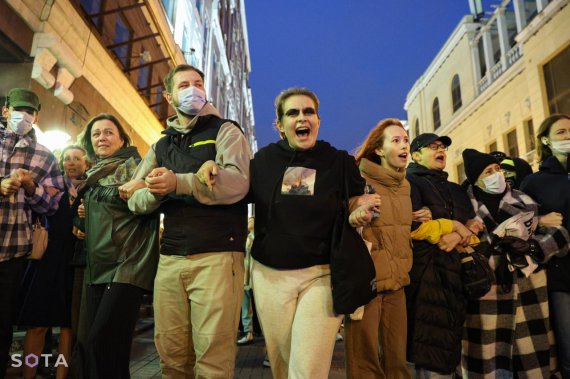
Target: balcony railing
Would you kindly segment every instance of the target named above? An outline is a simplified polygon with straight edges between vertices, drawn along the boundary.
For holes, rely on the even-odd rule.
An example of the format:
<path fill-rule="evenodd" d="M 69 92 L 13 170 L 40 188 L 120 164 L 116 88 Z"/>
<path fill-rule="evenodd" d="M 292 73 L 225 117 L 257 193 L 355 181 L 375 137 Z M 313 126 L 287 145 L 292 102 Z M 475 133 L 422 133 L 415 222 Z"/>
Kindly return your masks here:
<path fill-rule="evenodd" d="M 506 71 L 519 60 L 522 56 L 522 46 L 517 44 L 508 51 L 505 55 L 504 60 L 505 64 L 503 64 L 503 59 L 493 66 L 486 74 L 478 83 L 478 93 L 481 94 Z"/>

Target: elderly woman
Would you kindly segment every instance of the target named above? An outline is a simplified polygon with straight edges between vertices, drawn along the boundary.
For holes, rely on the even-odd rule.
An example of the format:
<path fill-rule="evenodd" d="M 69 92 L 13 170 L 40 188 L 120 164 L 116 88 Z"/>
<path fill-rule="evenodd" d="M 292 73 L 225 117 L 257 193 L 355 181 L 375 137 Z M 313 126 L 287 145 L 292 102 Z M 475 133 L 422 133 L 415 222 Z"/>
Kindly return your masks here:
<path fill-rule="evenodd" d="M 568 153 L 570 155 L 570 115 L 554 114 L 545 119 L 539 127 L 536 143 L 540 167 L 538 172 L 526 178 L 521 185 L 521 189 L 535 200 L 541 204 L 540 212 L 544 219 L 570 230 L 570 190 Z M 549 298 L 551 311 L 551 318 L 557 344 L 559 368 L 564 379 L 570 379 L 570 329 L 569 325 L 570 313 L 570 256 L 561 257 L 554 257 L 547 266 Z"/>
<path fill-rule="evenodd" d="M 538 205 L 526 194 L 508 187 L 498 162 L 493 156 L 467 148 L 463 154 L 466 175 L 469 183 L 467 191 L 476 214 L 476 219 L 484 223 L 485 228 L 481 234 L 481 243 L 494 246 L 489 252 L 489 264 L 494 271 L 497 281 L 488 293 L 479 299 L 469 299 L 464 327 L 462 367 L 463 376 L 470 378 L 518 377 L 523 378 L 548 378 L 554 373 L 554 338 L 550 327 L 546 275 L 540 264 L 556 254 L 567 254 L 569 237 L 564 228 L 557 226 L 545 226 L 538 222 Z M 527 233 L 527 226 L 532 223 L 539 226 L 534 232 Z M 523 217 L 528 212 L 528 220 L 515 222 L 512 216 Z M 508 233 L 504 232 L 503 226 L 510 224 Z M 520 224 L 521 233 L 514 232 Z"/>
<path fill-rule="evenodd" d="M 33 354 L 39 356 L 44 350 L 45 335 L 49 327 L 60 327 L 59 344 L 58 352 L 65 358 L 66 362 L 70 362 L 72 339 L 72 292 L 74 284 L 74 270 L 71 263 L 75 250 L 76 239 L 72 233 L 73 229 L 73 221 L 77 207 L 76 199 L 79 191 L 83 185 L 87 166 L 85 150 L 78 146 L 68 146 L 61 152 L 60 167 L 64 171 L 65 191 L 61 198 L 57 212 L 53 216 L 46 216 L 49 236 L 49 241 L 46 251 L 41 260 L 30 262 L 24 281 L 25 292 L 22 297 L 23 301 L 16 324 L 28 327 L 24 341 L 24 355 Z M 24 365 L 23 378 L 31 378 L 35 376 L 38 366 L 32 366 Z M 62 364 L 57 367 L 56 378 L 63 378 L 67 376 L 68 368 Z"/>
<path fill-rule="evenodd" d="M 313 92 L 302 88 L 291 88 L 280 93 L 275 100 L 276 124 L 282 140 L 258 151 L 251 163 L 251 191 L 256 211 L 255 234 L 252 250 L 252 284 L 259 317 L 264 334 L 273 376 L 278 379 L 291 377 L 319 379 L 328 377 L 337 331 L 341 323 L 341 315 L 334 314 L 331 290 L 330 251 L 333 226 L 340 201 L 339 190 L 344 184 L 339 182 L 340 165 L 346 165 L 349 197 L 363 195 L 364 183 L 352 157 L 323 141 L 317 141 L 320 119 L 318 112 L 319 100 Z M 372 219 L 371 209 L 380 205 L 379 196 L 369 195 L 368 200 L 351 214 L 350 220 L 353 225 L 364 224 Z"/>
<path fill-rule="evenodd" d="M 113 115 L 101 114 L 88 121 L 81 141 L 95 164 L 87 173 L 87 189 L 84 199 L 84 207 L 87 260 L 85 276 L 86 290 L 86 306 L 89 329 L 87 344 L 87 368 L 89 378 L 129 378 L 130 349 L 139 308 L 144 293 L 152 289 L 158 261 L 158 215 L 136 216 L 129 210 L 125 197 L 119 193 L 119 187 L 129 181 L 140 159 L 137 149 L 130 145 L 130 139 L 120 122 Z"/>

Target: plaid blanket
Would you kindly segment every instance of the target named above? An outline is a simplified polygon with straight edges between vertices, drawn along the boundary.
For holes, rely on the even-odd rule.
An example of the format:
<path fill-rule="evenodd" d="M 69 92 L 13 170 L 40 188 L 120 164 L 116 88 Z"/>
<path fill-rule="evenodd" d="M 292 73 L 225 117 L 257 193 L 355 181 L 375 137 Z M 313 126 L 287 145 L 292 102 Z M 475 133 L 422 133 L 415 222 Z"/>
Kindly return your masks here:
<path fill-rule="evenodd" d="M 510 377 L 527 378 L 549 378 L 554 373 L 556 366 L 554 339 L 549 320 L 548 296 L 545 270 L 536 271 L 527 278 L 518 269 L 512 273 L 513 285 L 510 292 L 504 293 L 500 286 L 494 285 L 486 296 L 476 300 L 469 300 L 466 320 L 464 327 L 462 345 L 462 374 L 464 378 L 487 378 Z M 564 228 L 552 228 L 538 228 L 532 238 L 538 241 L 546 256 L 564 255 L 568 252 L 570 237 Z M 524 211 L 537 211 L 537 205 L 530 197 L 519 191 L 512 190 L 507 192 L 500 203 L 499 210 L 511 215 Z M 490 241 L 489 230 L 493 230 L 497 225 L 485 205 L 476 199 L 470 186 L 467 191 L 476 213 L 476 218 L 484 223 L 486 228 L 481 239 Z M 489 262 L 492 268 L 496 268 L 504 257 L 499 255 L 491 255 Z"/>

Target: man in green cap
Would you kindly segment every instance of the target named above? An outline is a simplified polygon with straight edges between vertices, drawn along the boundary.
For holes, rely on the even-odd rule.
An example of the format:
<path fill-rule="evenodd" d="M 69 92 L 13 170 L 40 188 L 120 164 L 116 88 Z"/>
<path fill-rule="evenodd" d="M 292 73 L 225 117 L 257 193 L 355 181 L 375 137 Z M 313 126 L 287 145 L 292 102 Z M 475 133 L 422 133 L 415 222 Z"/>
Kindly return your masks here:
<path fill-rule="evenodd" d="M 49 215 L 56 211 L 64 188 L 64 181 L 56 159 L 50 150 L 37 142 L 33 126 L 37 121 L 41 107 L 38 96 L 32 90 L 21 88 L 14 88 L 8 92 L 6 102 L 2 108 L 2 116 L 6 121 L 6 125 L 0 123 L 0 377 L 4 377 L 9 361 L 9 350 L 12 339 L 12 313 L 16 303 L 20 279 L 26 264 L 26 257 L 32 250 L 32 212 Z"/>

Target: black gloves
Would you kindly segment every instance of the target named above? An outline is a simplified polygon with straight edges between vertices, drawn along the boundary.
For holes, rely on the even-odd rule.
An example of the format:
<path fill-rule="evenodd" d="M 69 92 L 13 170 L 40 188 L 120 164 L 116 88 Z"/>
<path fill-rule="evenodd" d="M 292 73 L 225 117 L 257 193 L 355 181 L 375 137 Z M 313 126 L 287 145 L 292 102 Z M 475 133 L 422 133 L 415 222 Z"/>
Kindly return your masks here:
<path fill-rule="evenodd" d="M 511 264 L 515 267 L 522 268 L 528 266 L 525 256 L 526 255 L 530 256 L 535 262 L 539 263 L 544 260 L 544 254 L 538 243 L 534 240 L 530 239 L 526 241 L 516 237 L 508 236 L 501 238 L 493 235 L 493 248 L 499 252 L 507 253 Z"/>

